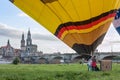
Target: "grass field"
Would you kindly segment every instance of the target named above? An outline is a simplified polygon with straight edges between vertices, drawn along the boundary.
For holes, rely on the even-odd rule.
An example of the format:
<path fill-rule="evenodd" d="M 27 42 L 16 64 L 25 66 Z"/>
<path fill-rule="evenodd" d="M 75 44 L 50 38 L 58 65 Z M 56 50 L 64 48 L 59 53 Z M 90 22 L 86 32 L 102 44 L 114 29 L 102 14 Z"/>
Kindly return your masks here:
<path fill-rule="evenodd" d="M 17 65 L 9 64 L 0 64 L 0 80 L 120 80 L 120 64 L 113 64 L 112 69 L 112 71 L 103 72 L 103 71 L 96 72 L 92 71 L 87 71 L 87 67 L 84 63 L 84 65 L 80 64 L 21 64 Z"/>

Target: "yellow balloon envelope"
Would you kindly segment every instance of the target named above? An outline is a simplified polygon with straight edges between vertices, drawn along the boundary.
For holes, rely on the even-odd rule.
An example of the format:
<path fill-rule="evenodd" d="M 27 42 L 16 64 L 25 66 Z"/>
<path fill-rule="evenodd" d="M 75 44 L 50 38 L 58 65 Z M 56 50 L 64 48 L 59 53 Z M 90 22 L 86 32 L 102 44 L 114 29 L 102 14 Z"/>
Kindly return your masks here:
<path fill-rule="evenodd" d="M 30 16 L 34 19 L 39 23 L 41 24 L 52 33 L 56 36 L 73 49 L 79 54 L 91 54 L 102 41 L 111 23 L 114 18 L 116 11 L 120 6 L 120 0 L 10 0 L 11 2 L 21 9 Z"/>

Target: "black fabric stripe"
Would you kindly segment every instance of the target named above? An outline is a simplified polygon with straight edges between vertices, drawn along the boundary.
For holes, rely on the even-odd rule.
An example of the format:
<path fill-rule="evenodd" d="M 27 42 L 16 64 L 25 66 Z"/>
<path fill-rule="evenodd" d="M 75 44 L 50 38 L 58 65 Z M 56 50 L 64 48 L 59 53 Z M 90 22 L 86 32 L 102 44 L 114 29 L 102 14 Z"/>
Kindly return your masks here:
<path fill-rule="evenodd" d="M 101 44 L 101 43 L 103 40 L 106 33 L 104 34 L 97 39 L 94 43 L 90 45 L 80 44 L 75 43 L 72 48 L 73 49 L 79 54 L 91 54 L 91 52 L 92 52 L 96 49 L 99 44 Z"/>
<path fill-rule="evenodd" d="M 51 3 L 55 1 L 59 1 L 57 0 L 41 0 L 44 4 L 49 3 Z"/>
<path fill-rule="evenodd" d="M 54 34 L 56 37 L 58 35 L 60 30 L 64 27 L 75 25 L 78 26 L 83 25 L 90 24 L 90 23 L 100 19 L 101 18 L 106 16 L 110 14 L 116 13 L 117 10 L 111 10 L 111 11 L 104 13 L 96 17 L 94 17 L 90 19 L 84 21 L 70 22 L 64 23 L 59 25 L 58 28 L 57 28 L 55 33 Z"/>
<path fill-rule="evenodd" d="M 13 3 L 14 3 L 14 0 L 8 0 Z"/>

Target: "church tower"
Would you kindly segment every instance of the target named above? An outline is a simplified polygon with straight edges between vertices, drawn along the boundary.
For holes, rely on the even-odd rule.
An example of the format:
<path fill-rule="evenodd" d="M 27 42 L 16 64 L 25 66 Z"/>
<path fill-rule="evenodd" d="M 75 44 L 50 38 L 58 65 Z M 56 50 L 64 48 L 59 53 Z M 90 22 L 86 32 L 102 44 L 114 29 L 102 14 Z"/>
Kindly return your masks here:
<path fill-rule="evenodd" d="M 27 46 L 33 45 L 32 44 L 32 42 L 30 30 L 28 30 L 27 38 L 26 43 L 27 41 Z"/>
<path fill-rule="evenodd" d="M 29 28 L 27 35 L 26 44 L 26 51 L 29 53 L 33 52 L 32 51 L 32 42 L 30 30 Z"/>
<path fill-rule="evenodd" d="M 24 34 L 22 34 L 21 45 L 21 49 L 24 55 L 31 55 L 35 54 L 37 51 L 37 45 L 33 44 L 32 45 L 32 40 L 30 30 L 29 28 L 27 35 L 27 38 L 25 43 Z M 26 54 L 24 54 L 24 53 L 25 53 Z"/>
<path fill-rule="evenodd" d="M 11 47 L 9 40 L 8 39 L 7 46 L 7 47 Z"/>
<path fill-rule="evenodd" d="M 21 45 L 21 50 L 25 50 L 25 45 L 24 34 L 22 34 Z"/>
<path fill-rule="evenodd" d="M 11 57 L 15 56 L 14 55 L 14 51 L 13 47 L 11 47 L 9 39 L 7 42 L 7 45 L 4 51 L 4 56 Z"/>

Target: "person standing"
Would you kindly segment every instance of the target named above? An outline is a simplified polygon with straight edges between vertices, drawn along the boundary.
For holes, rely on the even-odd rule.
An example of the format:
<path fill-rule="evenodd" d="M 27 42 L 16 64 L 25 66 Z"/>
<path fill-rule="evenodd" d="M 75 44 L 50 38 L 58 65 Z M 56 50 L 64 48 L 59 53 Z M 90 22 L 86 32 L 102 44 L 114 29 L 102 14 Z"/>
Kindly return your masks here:
<path fill-rule="evenodd" d="M 96 71 L 96 65 L 97 67 L 96 62 L 95 55 L 92 59 L 92 70 L 95 71 Z"/>
<path fill-rule="evenodd" d="M 88 71 L 92 71 L 92 60 L 91 57 L 88 61 L 87 65 L 88 67 Z"/>

